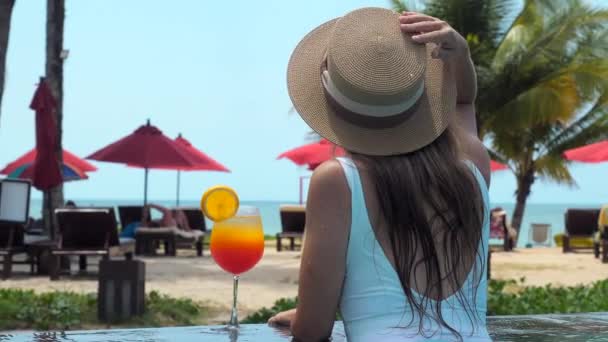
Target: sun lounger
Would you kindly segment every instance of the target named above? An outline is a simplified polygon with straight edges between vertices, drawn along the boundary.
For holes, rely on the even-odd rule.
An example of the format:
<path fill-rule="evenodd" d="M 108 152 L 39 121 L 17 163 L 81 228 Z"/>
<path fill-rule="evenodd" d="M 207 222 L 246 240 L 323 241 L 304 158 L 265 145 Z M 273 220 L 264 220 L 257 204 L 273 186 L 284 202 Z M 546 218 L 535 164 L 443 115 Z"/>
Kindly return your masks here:
<path fill-rule="evenodd" d="M 6 279 L 10 278 L 13 264 L 24 263 L 29 264 L 33 273 L 33 265 L 30 261 L 22 262 L 16 262 L 12 257 L 19 254 L 24 254 L 26 250 L 24 243 L 24 225 L 13 223 L 0 223 L 0 256 L 3 258 L 1 278 Z"/>
<path fill-rule="evenodd" d="M 204 232 L 197 230 L 186 231 L 177 227 L 139 227 L 135 233 L 136 245 L 136 254 L 141 255 L 155 255 L 156 252 L 155 243 L 161 240 L 164 244 L 165 250 L 165 255 L 170 256 L 176 256 L 176 251 L 179 244 L 185 244 L 189 243 L 190 246 L 201 243 L 199 248 L 197 245 L 197 255 L 202 257 L 202 240 L 204 237 Z"/>
<path fill-rule="evenodd" d="M 123 229 L 130 224 L 136 222 L 140 222 L 142 218 L 143 206 L 118 206 L 118 211 L 121 227 Z M 150 217 L 150 213 L 148 208 L 148 217 Z"/>
<path fill-rule="evenodd" d="M 596 257 L 599 257 L 599 242 L 595 240 L 595 236 L 598 230 L 598 218 L 600 210 L 598 209 L 568 209 L 565 214 L 565 231 L 563 239 L 563 252 L 566 253 L 581 249 L 592 249 Z M 593 242 L 588 245 L 591 247 L 581 246 L 573 246 L 569 241 L 574 238 L 583 239 L 588 239 Z"/>
<path fill-rule="evenodd" d="M 295 241 L 296 238 L 302 241 L 305 227 L 305 206 L 301 205 L 282 205 L 280 208 L 280 215 L 282 232 L 276 234 L 277 246 L 277 251 L 283 251 L 282 239 L 286 238 L 290 240 L 289 250 L 295 250 L 296 246 Z"/>
<path fill-rule="evenodd" d="M 176 256 L 176 250 L 179 248 L 190 248 L 195 247 L 197 252 L 197 256 L 203 256 L 203 242 L 206 230 L 205 218 L 199 208 L 178 208 L 183 211 L 188 221 L 191 230 L 185 230 L 178 227 L 139 227 L 135 233 L 136 241 L 136 253 L 144 255 L 156 255 L 156 247 L 158 242 L 163 242 L 166 256 Z"/>
<path fill-rule="evenodd" d="M 203 256 L 203 245 L 204 237 L 207 233 L 205 217 L 200 209 L 200 208 L 191 207 L 193 208 L 180 208 L 184 213 L 187 218 L 189 225 L 191 229 L 197 231 L 201 231 L 203 234 L 198 237 L 195 242 L 195 247 L 197 251 L 198 256 Z M 183 246 L 184 247 L 188 247 L 188 242 L 181 244 L 178 240 L 178 248 Z M 190 242 L 190 246 L 192 245 Z"/>
<path fill-rule="evenodd" d="M 59 264 L 61 256 L 79 256 L 79 265 L 81 270 L 86 270 L 86 257 L 91 256 L 99 256 L 106 260 L 113 256 L 122 255 L 131 260 L 135 247 L 133 239 L 119 239 L 117 225 L 113 208 L 80 208 L 78 209 L 56 209 L 56 215 L 59 227 L 59 235 L 57 246 L 51 250 L 52 260 L 50 274 L 52 281 L 59 278 Z"/>

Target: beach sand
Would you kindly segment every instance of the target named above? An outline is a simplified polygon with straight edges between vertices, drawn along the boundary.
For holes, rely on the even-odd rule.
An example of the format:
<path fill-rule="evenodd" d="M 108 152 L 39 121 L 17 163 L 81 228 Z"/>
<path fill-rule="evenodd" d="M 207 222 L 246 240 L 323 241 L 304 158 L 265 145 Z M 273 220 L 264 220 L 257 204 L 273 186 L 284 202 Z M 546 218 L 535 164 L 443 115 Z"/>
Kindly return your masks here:
<path fill-rule="evenodd" d="M 180 250 L 177 257 L 150 257 L 142 258 L 146 264 L 146 291 L 154 290 L 176 297 L 187 297 L 204 303 L 212 307 L 215 314 L 209 323 L 221 323 L 229 317 L 232 289 L 232 277 L 217 266 L 206 249 L 204 257 L 196 257 L 194 251 Z M 512 253 L 496 252 L 492 254 L 492 279 L 518 279 L 524 276 L 528 285 L 544 285 L 550 283 L 557 285 L 587 284 L 608 277 L 608 264 L 603 264 L 589 253 L 577 253 L 563 254 L 559 248 L 537 248 L 533 249 L 519 249 Z M 241 277 L 239 288 L 239 303 L 240 317 L 244 317 L 248 314 L 264 306 L 270 307 L 279 297 L 296 297 L 300 253 L 287 251 L 278 253 L 275 248 L 268 244 L 262 261 L 252 270 Z M 30 276 L 26 274 L 28 268 L 17 264 L 15 274 L 10 280 L 0 281 L 0 288 L 10 288 L 33 289 L 37 291 L 65 290 L 83 292 L 97 292 L 97 283 L 95 277 L 63 277 L 58 281 L 50 281 L 48 276 Z M 78 266 L 75 260 L 72 264 L 73 269 Z M 96 267 L 92 266 L 90 271 L 96 271 Z"/>

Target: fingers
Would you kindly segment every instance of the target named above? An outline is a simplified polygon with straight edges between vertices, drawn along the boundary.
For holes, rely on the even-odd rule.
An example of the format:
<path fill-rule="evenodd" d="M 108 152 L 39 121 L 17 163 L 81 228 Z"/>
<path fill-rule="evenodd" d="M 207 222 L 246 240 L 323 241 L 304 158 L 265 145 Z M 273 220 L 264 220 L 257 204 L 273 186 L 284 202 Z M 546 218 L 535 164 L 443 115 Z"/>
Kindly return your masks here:
<path fill-rule="evenodd" d="M 268 320 L 268 324 L 271 325 L 284 325 L 284 320 L 282 319 L 280 314 L 276 314 Z"/>
<path fill-rule="evenodd" d="M 442 31 L 444 30 L 440 30 L 438 31 L 434 31 L 420 34 L 412 36 L 412 38 L 415 42 L 420 43 L 441 43 L 445 38 L 446 32 Z"/>
<path fill-rule="evenodd" d="M 417 14 L 413 14 L 403 15 L 399 17 L 399 20 L 401 24 L 411 24 L 424 21 L 434 21 L 438 20 L 434 18 L 423 14 L 421 14 L 415 13 Z"/>
<path fill-rule="evenodd" d="M 419 22 L 410 24 L 402 24 L 400 25 L 403 32 L 411 33 L 426 32 L 437 31 L 444 27 L 444 23 L 441 21 L 423 21 Z"/>

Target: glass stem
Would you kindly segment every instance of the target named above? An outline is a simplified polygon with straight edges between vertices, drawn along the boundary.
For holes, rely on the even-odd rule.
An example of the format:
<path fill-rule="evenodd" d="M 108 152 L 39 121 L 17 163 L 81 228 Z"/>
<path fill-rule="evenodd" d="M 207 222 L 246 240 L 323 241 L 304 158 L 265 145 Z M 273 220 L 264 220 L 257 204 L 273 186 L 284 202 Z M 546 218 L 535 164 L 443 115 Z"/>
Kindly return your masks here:
<path fill-rule="evenodd" d="M 233 301 L 231 317 L 229 325 L 233 327 L 238 327 L 239 325 L 238 321 L 237 304 L 238 283 L 239 278 L 238 274 L 234 276 L 233 297 Z"/>

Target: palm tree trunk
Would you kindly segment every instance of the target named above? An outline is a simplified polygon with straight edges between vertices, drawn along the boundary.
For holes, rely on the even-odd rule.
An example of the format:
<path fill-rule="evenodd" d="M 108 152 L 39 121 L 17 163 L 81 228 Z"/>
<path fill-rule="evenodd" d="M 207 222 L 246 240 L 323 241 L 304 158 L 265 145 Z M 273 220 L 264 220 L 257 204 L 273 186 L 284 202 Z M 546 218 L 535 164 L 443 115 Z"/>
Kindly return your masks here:
<path fill-rule="evenodd" d="M 11 23 L 12 11 L 15 1 L 16 0 L 0 0 L 0 111 L 3 94 L 5 79 L 6 58 L 9 40 L 10 24 Z"/>
<path fill-rule="evenodd" d="M 522 175 L 517 175 L 516 205 L 513 213 L 511 225 L 517 232 L 517 240 L 520 236 L 521 225 L 523 218 L 525 210 L 526 203 L 531 191 L 531 188 L 535 180 L 535 172 L 534 168 L 531 168 Z"/>
<path fill-rule="evenodd" d="M 57 143 L 55 147 L 56 156 L 60 164 L 62 163 L 62 137 L 63 81 L 63 61 L 61 54 L 63 47 L 64 20 L 65 14 L 65 4 L 64 0 L 47 0 L 46 44 L 46 63 L 45 68 L 46 74 L 46 78 L 52 93 L 56 100 L 57 105 L 55 113 L 56 119 Z M 57 227 L 53 213 L 56 208 L 62 207 L 64 203 L 62 184 L 45 192 L 43 201 L 47 210 L 43 210 L 45 226 L 54 237 L 54 231 L 53 227 Z"/>

